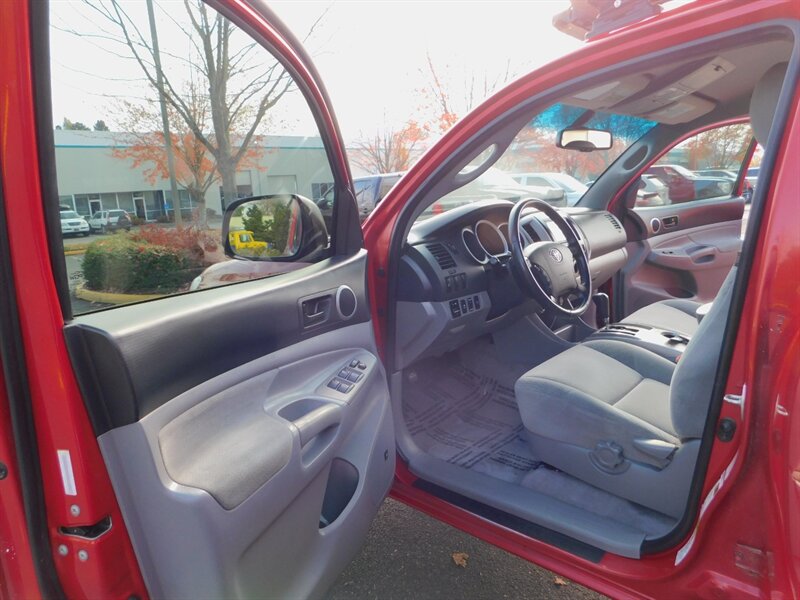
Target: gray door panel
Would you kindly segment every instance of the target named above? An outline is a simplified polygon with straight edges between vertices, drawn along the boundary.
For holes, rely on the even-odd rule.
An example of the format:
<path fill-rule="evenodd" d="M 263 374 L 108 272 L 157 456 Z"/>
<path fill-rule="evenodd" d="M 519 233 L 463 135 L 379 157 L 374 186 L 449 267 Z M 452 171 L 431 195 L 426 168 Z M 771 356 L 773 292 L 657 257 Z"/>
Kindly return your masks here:
<path fill-rule="evenodd" d="M 321 595 L 360 548 L 369 526 L 390 487 L 394 473 L 395 445 L 386 374 L 378 357 L 370 315 L 366 285 L 367 254 L 363 250 L 352 256 L 335 258 L 280 276 L 79 316 L 66 329 L 68 347 L 109 474 L 149 592 L 153 598 L 303 598 Z"/>
<path fill-rule="evenodd" d="M 724 279 L 736 261 L 741 247 L 742 216 L 745 202 L 741 197 L 722 200 L 707 200 L 669 206 L 630 210 L 626 213 L 640 235 L 629 235 L 628 262 L 620 273 L 619 298 L 616 307 L 619 319 L 654 302 L 671 299 L 688 299 L 704 303 L 713 301 Z"/>
<path fill-rule="evenodd" d="M 370 323 L 364 323 L 309 339 L 218 376 L 178 396 L 134 424 L 116 428 L 98 438 L 152 597 L 308 597 L 323 592 L 358 550 L 371 521 L 391 485 L 394 468 L 394 437 L 385 373 L 376 356 Z M 366 364 L 361 381 L 346 395 L 330 389 L 326 384 L 353 360 Z M 327 406 L 330 414 L 319 428 L 304 429 L 301 420 Z M 325 496 L 340 495 L 343 488 L 348 495 L 331 504 Z"/>

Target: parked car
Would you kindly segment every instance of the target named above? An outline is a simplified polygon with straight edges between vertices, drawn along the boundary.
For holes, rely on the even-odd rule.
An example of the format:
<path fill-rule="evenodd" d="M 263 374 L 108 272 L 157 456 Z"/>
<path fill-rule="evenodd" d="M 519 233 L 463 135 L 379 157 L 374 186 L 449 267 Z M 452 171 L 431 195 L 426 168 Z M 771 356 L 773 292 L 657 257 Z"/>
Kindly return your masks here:
<path fill-rule="evenodd" d="M 751 167 L 746 170 L 745 180 L 751 185 L 754 190 L 759 176 L 760 171 L 760 167 Z"/>
<path fill-rule="evenodd" d="M 657 164 L 650 167 L 645 173 L 656 176 L 668 186 L 670 203 L 674 204 L 696 200 L 730 195 L 733 189 L 733 184 L 728 178 L 714 177 L 701 177 L 681 165 L 671 164 Z"/>
<path fill-rule="evenodd" d="M 72 235 L 76 235 L 89 236 L 91 232 L 90 227 L 86 220 L 76 212 L 71 210 L 61 210 L 60 213 L 61 231 L 63 236 Z"/>
<path fill-rule="evenodd" d="M 494 167 L 490 167 L 475 179 L 453 191 L 447 194 L 429 207 L 422 215 L 430 215 L 439 214 L 457 207 L 473 203 L 480 200 L 493 199 L 507 200 L 515 203 L 528 198 L 540 199 L 555 207 L 562 207 L 567 206 L 566 195 L 563 189 L 557 186 L 521 185 L 508 174 Z"/>
<path fill-rule="evenodd" d="M 388 173 L 359 177 L 353 180 L 360 221 L 364 221 L 393 186 L 399 181 L 403 174 L 401 171 L 396 173 Z M 317 207 L 319 207 L 329 231 L 332 230 L 331 216 L 333 208 L 334 189 L 330 188 L 323 197 L 316 200 Z"/>
<path fill-rule="evenodd" d="M 565 192 L 567 205 L 572 206 L 576 204 L 588 189 L 588 185 L 582 183 L 572 176 L 564 173 L 521 173 L 510 175 L 514 180 L 523 185 L 529 186 L 550 187 L 562 188 Z"/>
<path fill-rule="evenodd" d="M 640 178 L 640 187 L 637 193 L 636 207 L 661 206 L 669 204 L 669 197 L 668 188 L 658 177 L 651 175 L 643 174 Z"/>
<path fill-rule="evenodd" d="M 99 232 L 103 233 L 116 231 L 122 229 L 126 231 L 130 231 L 132 224 L 132 220 L 126 211 L 121 209 L 104 210 L 97 211 L 89 218 L 88 222 L 93 232 Z"/>
<path fill-rule="evenodd" d="M 700 169 L 693 172 L 702 177 L 707 177 L 728 179 L 732 181 L 736 180 L 738 176 L 736 172 L 726 169 Z"/>
<path fill-rule="evenodd" d="M 231 248 L 239 253 L 243 254 L 249 251 L 255 253 L 267 250 L 267 243 L 263 241 L 259 241 L 255 239 L 253 232 L 245 230 L 236 230 L 230 232 L 228 237 Z"/>

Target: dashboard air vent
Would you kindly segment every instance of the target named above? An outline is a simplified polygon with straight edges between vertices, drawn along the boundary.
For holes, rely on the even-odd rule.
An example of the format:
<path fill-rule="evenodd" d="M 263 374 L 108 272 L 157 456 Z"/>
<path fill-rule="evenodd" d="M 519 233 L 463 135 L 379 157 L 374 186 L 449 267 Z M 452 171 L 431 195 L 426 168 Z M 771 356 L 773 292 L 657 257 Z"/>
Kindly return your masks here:
<path fill-rule="evenodd" d="M 616 230 L 618 231 L 622 231 L 622 226 L 618 219 L 612 214 L 610 213 L 605 213 L 605 216 Z"/>
<path fill-rule="evenodd" d="M 441 269 L 445 270 L 456 267 L 456 264 L 450 252 L 440 243 L 430 244 L 425 246 L 435 258 Z"/>

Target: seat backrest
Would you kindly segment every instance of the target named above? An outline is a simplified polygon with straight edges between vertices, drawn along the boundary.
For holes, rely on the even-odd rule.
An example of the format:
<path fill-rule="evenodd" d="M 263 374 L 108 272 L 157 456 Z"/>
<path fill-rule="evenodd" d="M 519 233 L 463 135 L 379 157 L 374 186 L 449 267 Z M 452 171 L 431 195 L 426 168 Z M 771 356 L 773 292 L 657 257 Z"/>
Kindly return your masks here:
<path fill-rule="evenodd" d="M 682 439 L 701 437 L 710 403 L 718 364 L 721 355 L 724 333 L 732 298 L 733 286 L 737 270 L 735 266 L 727 276 L 708 314 L 702 321 L 683 354 L 674 372 L 670 387 L 670 408 L 673 425 L 676 432 Z M 750 118 L 755 137 L 762 146 L 766 146 L 789 63 L 781 62 L 768 69 L 755 86 L 750 103 Z"/>
<path fill-rule="evenodd" d="M 761 78 L 755 87 L 751 97 L 749 110 L 752 129 L 757 140 L 762 146 L 766 146 L 782 88 L 789 64 L 783 61 L 771 67 Z"/>
<path fill-rule="evenodd" d="M 702 436 L 703 430 L 711 399 L 718 363 L 721 355 L 724 333 L 731 302 L 737 266 L 730 271 L 710 309 L 687 346 L 674 372 L 670 386 L 670 408 L 672 423 L 675 431 L 681 439 L 698 438 Z"/>

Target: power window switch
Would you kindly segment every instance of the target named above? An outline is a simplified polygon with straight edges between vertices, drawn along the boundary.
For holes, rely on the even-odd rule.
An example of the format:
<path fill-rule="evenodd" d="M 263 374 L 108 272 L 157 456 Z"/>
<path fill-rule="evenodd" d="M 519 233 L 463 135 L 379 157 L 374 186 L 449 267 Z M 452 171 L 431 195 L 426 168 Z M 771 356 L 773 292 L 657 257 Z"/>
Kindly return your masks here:
<path fill-rule="evenodd" d="M 361 370 L 366 370 L 367 367 L 366 363 L 360 362 L 358 362 L 357 368 Z"/>
<path fill-rule="evenodd" d="M 348 373 L 347 380 L 354 383 L 359 381 L 363 376 L 363 374 L 357 372 L 352 372 Z"/>
<path fill-rule="evenodd" d="M 358 366 L 360 363 L 358 359 L 354 359 L 349 363 L 349 367 L 352 368 L 354 368 Z"/>
<path fill-rule="evenodd" d="M 344 393 L 348 393 L 351 391 L 354 386 L 354 384 L 345 382 L 341 382 L 338 387 L 338 391 Z"/>

